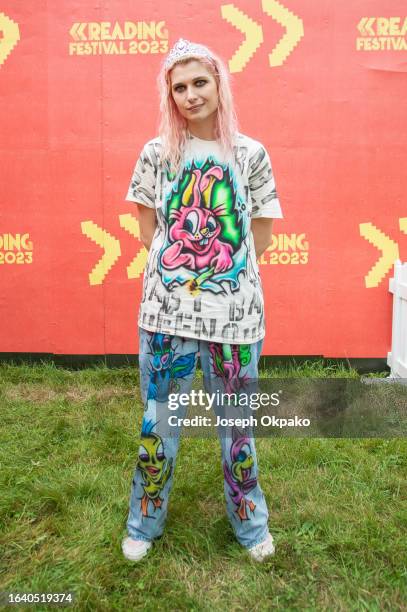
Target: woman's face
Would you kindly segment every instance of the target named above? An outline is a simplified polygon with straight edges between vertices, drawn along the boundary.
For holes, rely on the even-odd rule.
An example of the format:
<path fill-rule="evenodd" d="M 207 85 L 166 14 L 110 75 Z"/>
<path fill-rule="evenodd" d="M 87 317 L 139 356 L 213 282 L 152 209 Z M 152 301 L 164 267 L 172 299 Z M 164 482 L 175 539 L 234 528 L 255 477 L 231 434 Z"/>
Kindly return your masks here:
<path fill-rule="evenodd" d="M 205 65 L 196 60 L 192 60 L 184 64 L 177 64 L 172 70 L 170 75 L 172 96 L 180 114 L 188 121 L 188 124 L 200 123 L 213 120 L 209 118 L 217 111 L 218 105 L 218 97 L 217 84 L 214 77 Z"/>

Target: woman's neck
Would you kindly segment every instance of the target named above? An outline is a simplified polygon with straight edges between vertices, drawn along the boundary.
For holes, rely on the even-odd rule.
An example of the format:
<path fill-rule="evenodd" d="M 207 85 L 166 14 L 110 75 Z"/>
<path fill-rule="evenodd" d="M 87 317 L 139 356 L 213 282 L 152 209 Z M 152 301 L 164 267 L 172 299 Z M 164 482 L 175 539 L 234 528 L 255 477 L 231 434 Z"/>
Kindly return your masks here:
<path fill-rule="evenodd" d="M 215 130 L 215 126 L 216 122 L 214 118 L 211 117 L 207 119 L 212 119 L 212 121 L 206 121 L 201 123 L 189 122 L 188 125 L 188 129 L 191 135 L 203 140 L 211 141 L 216 140 Z"/>

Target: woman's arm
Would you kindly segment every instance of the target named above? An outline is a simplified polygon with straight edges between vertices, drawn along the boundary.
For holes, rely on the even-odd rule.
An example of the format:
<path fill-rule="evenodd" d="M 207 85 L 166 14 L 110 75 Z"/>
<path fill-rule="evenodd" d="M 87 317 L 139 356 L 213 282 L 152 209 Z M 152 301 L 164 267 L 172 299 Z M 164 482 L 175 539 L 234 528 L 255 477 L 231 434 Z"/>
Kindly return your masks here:
<path fill-rule="evenodd" d="M 271 243 L 272 241 L 272 226 L 273 218 L 264 218 L 252 219 L 251 223 L 251 227 L 253 235 L 255 247 L 256 254 L 256 258 L 260 257 Z"/>
<path fill-rule="evenodd" d="M 149 208 L 141 204 L 137 204 L 138 216 L 140 228 L 140 238 L 146 249 L 149 250 L 150 248 L 157 224 L 157 220 L 156 213 L 155 209 Z"/>

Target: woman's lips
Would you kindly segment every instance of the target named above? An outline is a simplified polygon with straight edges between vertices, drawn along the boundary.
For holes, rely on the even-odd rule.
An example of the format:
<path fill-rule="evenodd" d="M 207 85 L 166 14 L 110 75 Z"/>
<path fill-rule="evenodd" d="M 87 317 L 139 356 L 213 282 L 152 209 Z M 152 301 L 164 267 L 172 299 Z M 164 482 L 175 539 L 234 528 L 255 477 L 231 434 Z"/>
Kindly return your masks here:
<path fill-rule="evenodd" d="M 191 107 L 187 110 L 197 110 L 203 106 L 203 104 L 199 105 L 197 105 L 193 107 Z"/>

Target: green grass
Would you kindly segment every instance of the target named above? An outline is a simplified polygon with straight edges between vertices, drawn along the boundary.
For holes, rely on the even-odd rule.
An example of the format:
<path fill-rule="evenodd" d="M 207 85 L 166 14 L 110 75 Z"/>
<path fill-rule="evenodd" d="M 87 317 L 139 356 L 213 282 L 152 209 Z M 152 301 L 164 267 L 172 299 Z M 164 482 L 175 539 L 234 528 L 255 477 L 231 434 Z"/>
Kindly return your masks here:
<path fill-rule="evenodd" d="M 102 367 L 71 371 L 48 364 L 33 366 L 0 365 L 0 398 L 1 406 L 0 451 L 0 591 L 61 592 L 70 590 L 76 592 L 75 610 L 271 610 L 406 610 L 406 440 L 397 439 L 366 439 L 362 440 L 277 438 L 259 439 L 257 443 L 261 482 L 270 510 L 270 527 L 277 543 L 276 557 L 262 565 L 254 564 L 235 540 L 225 514 L 218 440 L 183 438 L 178 459 L 166 532 L 146 559 L 137 565 L 123 559 L 120 546 L 125 529 L 131 480 L 138 447 L 138 437 L 143 409 L 138 395 L 138 373 L 136 368 L 109 369 Z M 313 363 L 261 372 L 263 376 L 357 377 L 355 370 L 330 364 L 326 367 Z"/>

